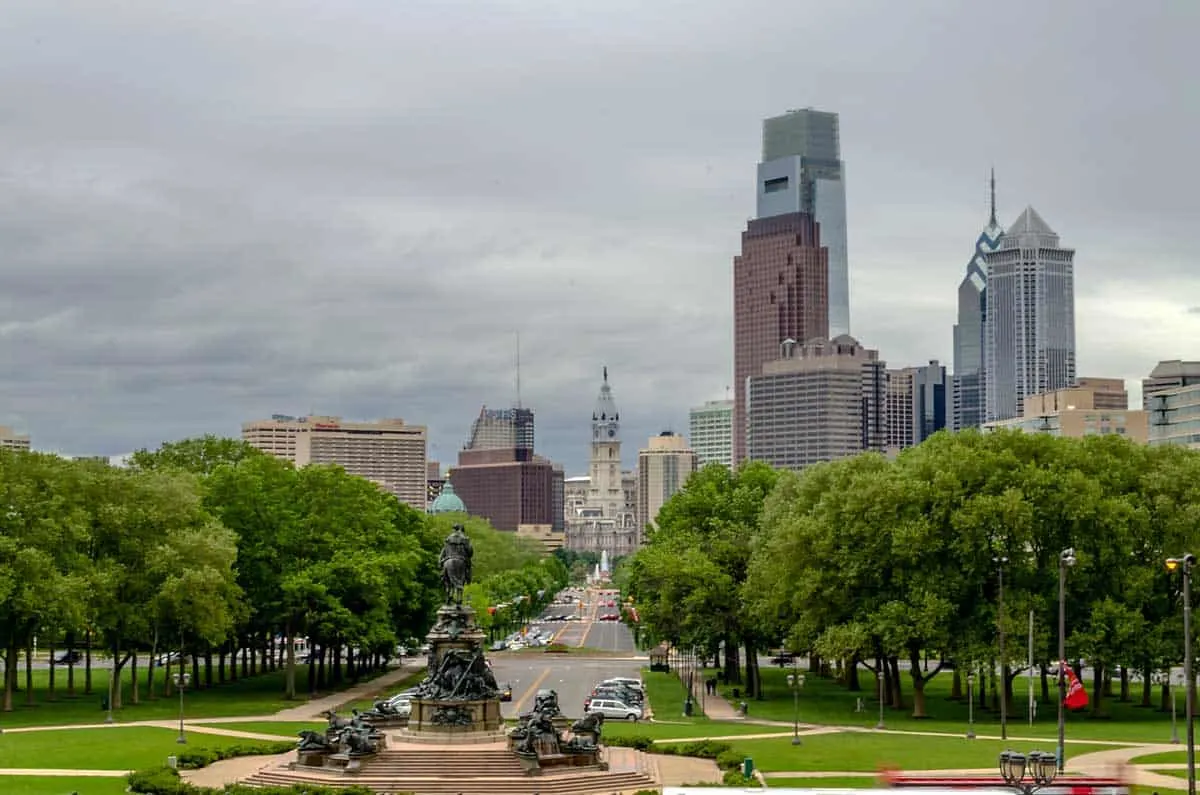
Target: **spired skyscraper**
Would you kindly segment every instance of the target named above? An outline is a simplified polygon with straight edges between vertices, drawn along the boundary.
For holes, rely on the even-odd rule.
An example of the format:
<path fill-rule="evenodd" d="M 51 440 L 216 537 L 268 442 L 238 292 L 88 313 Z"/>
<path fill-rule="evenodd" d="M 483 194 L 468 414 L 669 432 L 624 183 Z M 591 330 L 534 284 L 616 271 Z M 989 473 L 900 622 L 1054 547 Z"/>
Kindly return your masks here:
<path fill-rule="evenodd" d="M 990 182 L 991 205 L 989 222 L 977 239 L 974 254 L 967 266 L 965 276 L 959 286 L 957 322 L 953 330 L 953 371 L 952 428 L 956 430 L 981 426 L 985 418 L 985 381 L 986 377 L 984 327 L 987 310 L 987 255 L 999 247 L 1003 230 L 998 223 L 996 209 L 995 177 L 993 169 Z"/>
<path fill-rule="evenodd" d="M 1027 207 L 1001 238 L 997 249 L 985 255 L 987 275 L 984 360 L 985 364 L 985 418 L 988 422 L 1019 417 L 1025 397 L 1073 386 L 1076 373 L 1073 259 L 1075 251 L 1059 246 L 1059 237 L 1032 207 Z"/>
<path fill-rule="evenodd" d="M 797 213 L 807 214 L 818 224 L 820 245 L 828 249 L 828 335 L 832 338 L 850 333 L 846 208 L 844 165 L 840 153 L 839 118 L 837 114 L 806 108 L 763 121 L 762 162 L 758 165 L 757 219 Z"/>

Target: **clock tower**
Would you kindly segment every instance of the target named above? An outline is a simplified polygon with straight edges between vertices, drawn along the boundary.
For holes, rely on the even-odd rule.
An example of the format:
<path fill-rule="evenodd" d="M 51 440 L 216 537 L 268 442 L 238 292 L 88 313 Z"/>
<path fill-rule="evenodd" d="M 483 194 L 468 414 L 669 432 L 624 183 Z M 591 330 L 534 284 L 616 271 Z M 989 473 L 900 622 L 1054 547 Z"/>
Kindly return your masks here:
<path fill-rule="evenodd" d="M 607 367 L 604 367 L 602 383 L 592 416 L 591 454 L 589 472 L 590 478 L 587 501 L 590 505 L 601 508 L 603 517 L 607 519 L 616 519 L 624 509 L 625 503 L 622 481 L 621 458 L 621 445 L 619 431 L 619 413 L 613 399 L 607 376 Z"/>

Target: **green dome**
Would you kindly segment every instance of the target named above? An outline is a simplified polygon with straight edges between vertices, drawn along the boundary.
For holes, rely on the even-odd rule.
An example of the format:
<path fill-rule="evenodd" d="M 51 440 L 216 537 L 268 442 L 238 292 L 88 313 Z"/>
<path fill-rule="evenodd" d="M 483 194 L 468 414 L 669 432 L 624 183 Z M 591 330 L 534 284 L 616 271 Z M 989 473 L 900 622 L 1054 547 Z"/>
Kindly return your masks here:
<path fill-rule="evenodd" d="M 456 513 L 466 513 L 467 509 L 463 501 L 455 493 L 451 484 L 448 479 L 444 484 L 438 497 L 434 500 L 429 509 L 429 513 L 433 514 Z"/>

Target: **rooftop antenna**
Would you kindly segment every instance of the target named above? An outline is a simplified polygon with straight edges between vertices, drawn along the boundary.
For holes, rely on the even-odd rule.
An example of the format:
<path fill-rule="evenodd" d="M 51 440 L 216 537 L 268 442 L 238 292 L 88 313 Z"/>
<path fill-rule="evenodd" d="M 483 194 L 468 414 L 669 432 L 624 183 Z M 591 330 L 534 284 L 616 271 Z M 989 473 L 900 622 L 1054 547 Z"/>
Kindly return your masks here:
<path fill-rule="evenodd" d="M 996 210 L 996 187 L 994 165 L 991 169 L 990 184 L 990 225 L 994 226 L 998 226 Z"/>
<path fill-rule="evenodd" d="M 518 409 L 522 408 L 521 395 L 520 353 L 520 339 L 519 330 L 516 333 L 516 406 Z"/>

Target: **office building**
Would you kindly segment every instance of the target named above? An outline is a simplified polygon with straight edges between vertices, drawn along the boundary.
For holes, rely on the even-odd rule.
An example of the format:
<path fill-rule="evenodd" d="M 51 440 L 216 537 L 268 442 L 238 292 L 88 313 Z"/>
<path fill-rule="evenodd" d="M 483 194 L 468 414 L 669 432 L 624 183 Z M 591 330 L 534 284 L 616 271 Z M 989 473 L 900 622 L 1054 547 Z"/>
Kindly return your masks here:
<path fill-rule="evenodd" d="M 885 414 L 887 431 L 886 446 L 888 450 L 899 450 L 917 445 L 938 431 L 949 427 L 951 418 L 950 401 L 952 390 L 946 368 L 934 360 L 923 366 L 888 370 Z"/>
<path fill-rule="evenodd" d="M 1143 379 L 1142 386 L 1143 404 L 1145 408 L 1150 408 L 1150 399 L 1161 392 L 1178 389 L 1187 386 L 1200 385 L 1200 361 L 1164 360 L 1158 363 L 1147 378 Z"/>
<path fill-rule="evenodd" d="M 14 429 L 8 426 L 0 426 L 0 449 L 30 451 L 30 437 L 26 434 L 17 433 Z"/>
<path fill-rule="evenodd" d="M 806 213 L 819 225 L 822 245 L 828 249 L 827 308 L 826 338 L 850 333 L 845 176 L 841 158 L 839 119 L 838 114 L 806 108 L 764 120 L 762 131 L 762 160 L 758 166 L 757 195 L 757 219 Z"/>
<path fill-rule="evenodd" d="M 668 431 L 649 439 L 646 447 L 639 452 L 637 471 L 638 484 L 637 491 L 637 524 L 644 537 L 645 529 L 654 522 L 661 508 L 671 496 L 680 490 L 697 467 L 697 456 L 689 447 L 686 438 Z"/>
<path fill-rule="evenodd" d="M 985 418 L 985 388 L 986 368 L 984 363 L 987 271 L 986 255 L 998 249 L 1003 232 L 997 220 L 995 182 L 994 170 L 991 176 L 991 209 L 989 221 L 977 238 L 974 253 L 967 265 L 965 275 L 958 289 L 957 322 L 953 329 L 952 427 L 957 430 L 982 426 Z"/>
<path fill-rule="evenodd" d="M 797 470 L 819 462 L 833 460 L 866 451 L 884 451 L 887 439 L 886 414 L 887 368 L 875 350 L 866 349 L 855 339 L 845 334 L 833 340 L 816 341 L 803 345 L 786 339 L 780 349 L 780 357 L 762 366 L 762 374 L 748 378 L 748 447 L 750 460 L 763 461 L 775 467 Z"/>
<path fill-rule="evenodd" d="M 1149 425 L 1148 439 L 1150 445 L 1177 445 L 1200 450 L 1200 384 L 1193 383 L 1185 386 L 1156 389 L 1145 401 Z"/>
<path fill-rule="evenodd" d="M 532 410 L 518 407 L 503 409 L 490 409 L 483 405 L 479 415 L 472 424 L 469 438 L 464 448 L 468 450 L 479 450 L 502 449 L 522 451 L 518 455 L 518 460 L 528 460 L 534 449 L 534 414 Z"/>
<path fill-rule="evenodd" d="M 987 423 L 983 426 L 985 431 L 1005 429 L 1077 438 L 1086 436 L 1112 434 L 1119 435 L 1144 444 L 1149 438 L 1149 412 L 1142 410 L 1131 410 L 1123 380 L 1108 378 L 1080 378 L 1077 386 L 1026 396 L 1021 417 Z"/>
<path fill-rule="evenodd" d="M 337 464 L 350 473 L 373 481 L 413 508 L 426 511 L 428 490 L 427 467 L 427 435 L 425 426 L 408 425 L 401 419 L 386 419 L 375 422 L 348 422 L 333 416 L 293 416 L 277 414 L 270 419 L 243 423 L 242 439 L 253 447 L 293 463 L 299 468 L 312 464 Z"/>
<path fill-rule="evenodd" d="M 427 502 L 434 500 L 441 492 L 445 479 L 441 471 L 440 463 L 436 461 L 427 461 Z"/>
<path fill-rule="evenodd" d="M 828 339 L 827 288 L 828 252 L 821 244 L 818 227 L 809 214 L 795 213 L 750 221 L 742 237 L 741 254 L 734 259 L 734 372 L 733 462 L 734 467 L 747 457 L 747 379 L 761 374 L 763 365 L 778 358 L 780 343 L 788 339 L 803 342 Z"/>
<path fill-rule="evenodd" d="M 1027 207 L 1001 238 L 999 248 L 985 255 L 987 270 L 985 334 L 985 412 L 988 423 L 1022 416 L 1024 398 L 1065 388 L 1074 384 L 1076 372 L 1073 262 L 1075 251 L 1060 246 L 1059 237 L 1032 207 Z"/>
<path fill-rule="evenodd" d="M 561 501 L 563 474 L 561 467 L 536 454 L 529 460 L 518 460 L 516 448 L 504 450 L 461 451 L 458 456 L 458 464 L 452 471 L 449 479 L 456 493 L 466 505 L 470 515 L 485 518 L 497 530 L 515 532 L 522 524 L 547 524 L 560 533 L 563 529 L 563 506 Z"/>
<path fill-rule="evenodd" d="M 733 428 L 734 400 L 720 400 L 718 401 L 707 401 L 701 406 L 691 408 L 689 412 L 689 439 L 699 467 L 712 463 L 718 463 L 728 468 L 732 466 Z"/>

